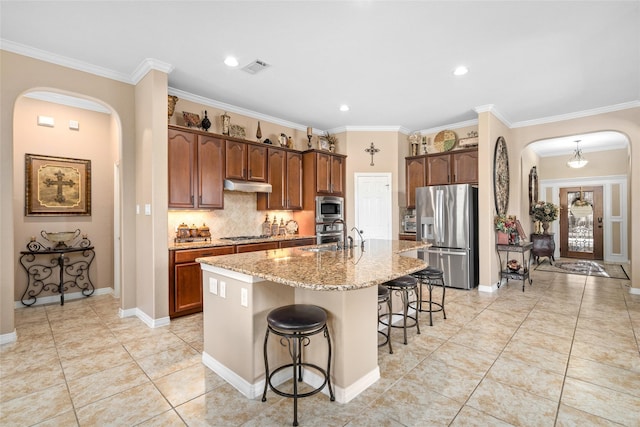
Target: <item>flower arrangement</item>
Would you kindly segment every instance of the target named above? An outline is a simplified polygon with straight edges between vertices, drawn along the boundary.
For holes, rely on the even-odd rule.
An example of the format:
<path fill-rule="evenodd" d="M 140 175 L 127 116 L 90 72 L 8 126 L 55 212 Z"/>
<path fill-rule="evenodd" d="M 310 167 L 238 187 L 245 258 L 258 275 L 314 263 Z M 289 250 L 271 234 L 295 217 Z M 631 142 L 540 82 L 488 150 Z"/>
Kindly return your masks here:
<path fill-rule="evenodd" d="M 534 205 L 532 215 L 534 219 L 541 222 L 546 223 L 556 220 L 558 218 L 559 210 L 558 206 L 550 202 L 540 201 Z"/>
<path fill-rule="evenodd" d="M 516 221 L 515 216 L 511 215 L 497 215 L 494 219 L 496 230 L 504 233 L 511 234 L 517 232 Z"/>

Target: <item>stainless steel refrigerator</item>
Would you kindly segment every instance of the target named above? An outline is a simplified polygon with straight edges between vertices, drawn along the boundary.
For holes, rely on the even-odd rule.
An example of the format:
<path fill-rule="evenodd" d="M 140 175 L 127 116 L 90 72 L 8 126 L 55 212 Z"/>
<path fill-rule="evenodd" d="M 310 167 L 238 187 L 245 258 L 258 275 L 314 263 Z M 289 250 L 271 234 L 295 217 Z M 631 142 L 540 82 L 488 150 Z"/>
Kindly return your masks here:
<path fill-rule="evenodd" d="M 478 253 L 478 196 L 477 187 L 466 184 L 420 187 L 416 189 L 416 202 L 417 240 L 425 240 L 433 245 L 419 252 L 418 256 L 428 262 L 430 266 L 443 270 L 446 286 L 464 289 L 471 289 L 478 285 L 479 278 Z"/>

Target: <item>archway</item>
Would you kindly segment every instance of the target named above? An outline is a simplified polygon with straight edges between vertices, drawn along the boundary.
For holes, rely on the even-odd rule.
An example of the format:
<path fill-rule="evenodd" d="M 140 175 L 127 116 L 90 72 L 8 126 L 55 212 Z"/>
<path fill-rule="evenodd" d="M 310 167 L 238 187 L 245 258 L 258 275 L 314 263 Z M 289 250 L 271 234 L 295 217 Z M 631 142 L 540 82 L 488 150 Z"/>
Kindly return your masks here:
<path fill-rule="evenodd" d="M 22 93 L 15 101 L 13 121 L 13 168 L 14 218 L 13 222 L 14 236 L 14 253 L 18 253 L 32 237 L 39 235 L 41 229 L 52 231 L 66 231 L 78 228 L 89 237 L 96 249 L 96 256 L 90 274 L 97 294 L 114 293 L 119 296 L 122 276 L 119 261 L 121 257 L 121 208 L 122 180 L 114 175 L 114 165 L 118 165 L 122 155 L 122 128 L 119 116 L 114 108 L 102 101 L 81 94 L 68 92 L 52 88 L 33 88 Z M 26 216 L 23 207 L 25 180 L 25 153 L 91 160 L 91 216 Z M 24 272 L 16 265 L 13 294 L 15 302 L 20 300 L 14 296 L 23 292 L 27 281 Z M 57 300 L 59 296 L 43 294 L 43 298 L 38 298 L 38 304 Z M 72 292 L 64 297 L 80 297 Z"/>
<path fill-rule="evenodd" d="M 628 263 L 630 251 L 629 226 L 631 201 L 630 186 L 631 171 L 629 138 L 625 134 L 615 131 L 599 131 L 533 141 L 526 146 L 521 157 L 523 187 L 528 185 L 531 168 L 536 165 L 538 180 L 538 199 L 552 202 L 557 205 L 561 205 L 560 188 L 584 188 L 588 186 L 602 186 L 604 214 L 602 218 L 603 244 L 603 261 Z M 567 162 L 576 150 L 576 141 L 580 141 L 579 145 L 585 158 L 589 161 L 585 167 L 574 169 L 567 166 Z M 552 228 L 556 249 L 555 256 L 559 257 L 561 244 L 568 245 L 567 240 L 563 243 L 560 238 L 560 221 L 553 221 Z M 527 194 L 528 188 L 523 188 L 523 194 Z"/>

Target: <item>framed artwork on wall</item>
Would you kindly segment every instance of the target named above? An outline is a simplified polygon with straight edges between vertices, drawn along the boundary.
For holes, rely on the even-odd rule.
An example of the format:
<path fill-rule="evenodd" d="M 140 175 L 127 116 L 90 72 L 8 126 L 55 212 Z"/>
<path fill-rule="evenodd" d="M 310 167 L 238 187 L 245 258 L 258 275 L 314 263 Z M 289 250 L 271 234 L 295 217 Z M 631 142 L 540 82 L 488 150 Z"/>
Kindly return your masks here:
<path fill-rule="evenodd" d="M 509 166 L 506 142 L 501 135 L 497 140 L 494 155 L 494 198 L 496 211 L 498 215 L 505 215 L 508 207 L 509 191 Z"/>
<path fill-rule="evenodd" d="M 25 216 L 91 216 L 91 161 L 78 159 L 29 154 L 25 154 Z"/>

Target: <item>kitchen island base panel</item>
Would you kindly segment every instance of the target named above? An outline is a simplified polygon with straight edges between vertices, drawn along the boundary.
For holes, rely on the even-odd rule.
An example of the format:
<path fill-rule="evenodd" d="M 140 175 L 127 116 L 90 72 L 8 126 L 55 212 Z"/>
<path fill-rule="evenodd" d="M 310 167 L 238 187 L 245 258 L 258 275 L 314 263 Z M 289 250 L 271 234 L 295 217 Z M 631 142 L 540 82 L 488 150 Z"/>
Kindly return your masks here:
<path fill-rule="evenodd" d="M 203 264 L 203 320 L 204 337 L 203 364 L 215 372 L 246 396 L 253 399 L 261 396 L 264 386 L 263 342 L 268 312 L 274 308 L 295 303 L 315 304 L 324 308 L 328 314 L 328 323 L 333 346 L 331 379 L 337 403 L 347 403 L 380 378 L 377 360 L 377 290 L 375 286 L 361 289 L 339 292 L 317 291 L 289 286 Z M 305 349 L 305 360 L 317 364 L 326 363 L 327 357 L 326 345 L 314 344 Z M 287 352 L 273 340 L 269 343 L 270 361 L 274 366 L 286 363 L 290 358 Z M 308 370 L 303 380 L 316 388 L 324 380 L 319 376 Z M 209 286 L 212 279 L 217 285 L 217 293 L 213 294 Z M 273 381 L 286 381 L 291 377 L 290 373 Z M 225 289 L 224 298 L 219 294 L 222 281 Z M 243 305 L 243 292 L 247 294 L 247 305 Z"/>

